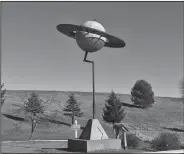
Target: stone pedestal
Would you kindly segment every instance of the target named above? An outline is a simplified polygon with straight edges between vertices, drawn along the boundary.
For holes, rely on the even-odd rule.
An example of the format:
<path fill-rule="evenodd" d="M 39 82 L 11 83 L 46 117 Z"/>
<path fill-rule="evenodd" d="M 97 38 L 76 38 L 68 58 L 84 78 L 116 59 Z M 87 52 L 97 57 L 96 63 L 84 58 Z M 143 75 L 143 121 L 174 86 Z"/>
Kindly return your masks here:
<path fill-rule="evenodd" d="M 72 150 L 73 151 L 80 152 L 78 151 L 83 152 L 94 152 L 100 150 L 120 150 L 121 148 L 121 140 L 119 139 L 109 139 L 95 140 L 91 140 L 75 139 L 69 139 L 68 142 L 68 149 Z"/>
<path fill-rule="evenodd" d="M 69 139 L 68 142 L 68 149 L 72 151 L 76 151 L 91 152 L 99 150 L 117 150 L 121 149 L 121 140 L 119 139 L 109 139 L 105 131 L 97 119 L 89 119 L 84 129 L 79 138 L 80 139 Z"/>

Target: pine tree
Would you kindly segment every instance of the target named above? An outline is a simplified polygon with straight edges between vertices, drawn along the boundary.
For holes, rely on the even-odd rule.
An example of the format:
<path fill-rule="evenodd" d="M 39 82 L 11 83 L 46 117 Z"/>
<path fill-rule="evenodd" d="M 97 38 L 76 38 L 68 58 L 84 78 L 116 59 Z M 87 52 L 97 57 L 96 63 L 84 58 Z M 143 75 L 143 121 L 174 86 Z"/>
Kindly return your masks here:
<path fill-rule="evenodd" d="M 118 99 L 115 93 L 115 92 L 112 91 L 109 96 L 110 97 L 106 100 L 105 107 L 103 109 L 103 114 L 102 116 L 104 121 L 108 123 L 114 124 L 115 123 L 120 123 L 125 117 L 125 113 L 123 108 L 121 107 L 123 106 L 122 103 L 121 104 L 119 97 Z"/>
<path fill-rule="evenodd" d="M 138 80 L 135 84 L 131 91 L 131 98 L 132 102 L 136 105 L 140 105 L 144 108 L 146 108 L 151 107 L 154 102 L 155 102 L 154 97 L 154 91 L 153 93 L 151 84 L 144 80 Z"/>
<path fill-rule="evenodd" d="M 1 87 L 1 108 L 4 103 L 5 99 L 5 97 L 6 89 L 3 90 L 4 84 L 2 84 Z"/>
<path fill-rule="evenodd" d="M 67 116 L 71 117 L 72 119 L 72 124 L 74 124 L 74 119 L 75 115 L 77 117 L 82 117 L 83 115 L 83 113 L 80 108 L 80 105 L 77 101 L 74 94 L 73 93 L 69 95 L 69 99 L 67 101 L 65 106 L 63 110 L 64 111 L 64 115 Z"/>
<path fill-rule="evenodd" d="M 39 115 L 44 113 L 44 106 L 42 104 L 43 101 L 39 98 L 39 96 L 36 92 L 32 92 L 30 95 L 30 96 L 26 102 L 24 104 L 23 110 L 26 116 L 30 119 L 31 123 L 31 132 L 30 141 L 32 138 L 32 136 L 36 127 L 37 124 L 40 119 L 39 120 Z"/>
<path fill-rule="evenodd" d="M 52 98 L 51 100 L 47 99 L 46 101 L 41 100 L 38 93 L 34 92 L 31 92 L 28 97 L 28 93 L 25 93 L 23 96 L 22 94 L 18 97 L 22 100 L 19 100 L 22 102 L 21 105 L 17 104 L 11 104 L 15 107 L 12 113 L 15 115 L 3 114 L 6 117 L 16 121 L 15 127 L 16 129 L 20 129 L 21 128 L 21 124 L 26 122 L 27 123 L 31 125 L 31 129 L 30 140 L 32 139 L 33 134 L 35 131 L 37 126 L 39 125 L 43 127 L 48 127 L 53 123 L 52 118 L 52 116 L 45 114 L 45 105 L 51 105 L 49 104 L 53 102 Z M 22 117 L 20 117 L 22 114 L 23 112 L 24 116 Z M 18 117 L 16 116 L 19 115 Z M 18 110 L 17 108 L 18 106 Z"/>

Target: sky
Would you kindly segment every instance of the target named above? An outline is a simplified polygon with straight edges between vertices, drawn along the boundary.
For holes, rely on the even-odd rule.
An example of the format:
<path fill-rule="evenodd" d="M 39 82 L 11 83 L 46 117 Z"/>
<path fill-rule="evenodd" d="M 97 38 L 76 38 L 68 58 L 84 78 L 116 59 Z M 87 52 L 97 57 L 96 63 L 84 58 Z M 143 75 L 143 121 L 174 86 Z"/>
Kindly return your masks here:
<path fill-rule="evenodd" d="M 5 88 L 9 90 L 42 90 L 73 91 L 92 91 L 92 79 L 91 64 L 83 62 L 84 52 L 77 45 L 75 40 L 67 37 L 55 29 L 58 24 L 71 24 L 80 25 L 86 21 L 95 19 L 104 26 L 107 33 L 118 37 L 124 40 L 126 44 L 125 48 L 114 49 L 105 47 L 97 52 L 88 54 L 88 60 L 95 60 L 95 91 L 100 92 L 109 92 L 113 90 L 118 93 L 130 94 L 131 89 L 137 80 L 144 79 L 150 83 L 156 96 L 180 97 L 179 83 L 183 76 L 183 14 L 182 2 L 2 2 L 1 33 L 1 67 L 2 81 L 5 85 Z"/>

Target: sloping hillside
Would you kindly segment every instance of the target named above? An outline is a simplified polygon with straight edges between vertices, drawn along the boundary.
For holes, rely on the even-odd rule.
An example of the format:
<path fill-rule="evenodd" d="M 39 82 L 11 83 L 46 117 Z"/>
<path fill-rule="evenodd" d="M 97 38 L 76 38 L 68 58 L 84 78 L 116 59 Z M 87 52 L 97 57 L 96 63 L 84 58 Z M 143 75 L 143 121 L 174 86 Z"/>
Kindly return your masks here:
<path fill-rule="evenodd" d="M 168 131 L 161 128 L 163 127 L 176 128 L 183 129 L 183 107 L 182 100 L 178 98 L 155 97 L 156 103 L 152 108 L 144 110 L 143 109 L 131 108 L 125 107 L 126 114 L 126 118 L 124 120 L 125 125 L 129 128 L 130 132 L 135 133 L 144 140 L 150 140 L 156 136 L 157 136 L 159 132 Z M 60 126 L 59 130 L 55 130 L 54 126 L 53 129 L 42 128 L 38 128 L 35 133 L 34 137 L 38 139 L 64 139 L 73 137 L 74 133 L 69 129 L 65 126 Z M 26 140 L 28 137 L 30 132 L 28 124 L 23 124 L 22 130 L 24 133 L 19 132 L 15 133 L 11 132 L 13 125 L 13 121 L 2 116 L 2 130 L 3 140 L 10 140 L 8 136 L 9 132 L 15 135 L 10 136 L 16 140 L 21 139 Z M 78 123 L 85 125 L 87 119 L 92 118 L 92 93 L 76 92 L 75 91 L 77 100 L 81 102 L 81 106 L 84 112 L 84 116 Z M 12 104 L 22 104 L 21 99 L 20 99 L 23 95 L 30 91 L 7 91 L 5 104 L 2 109 L 2 112 L 7 113 L 11 113 L 13 108 Z M 105 129 L 111 137 L 113 137 L 112 130 L 111 126 L 105 124 L 102 120 L 102 114 L 105 101 L 109 95 L 106 93 L 96 93 L 96 116 L 101 122 Z M 68 98 L 69 92 L 47 91 L 37 91 L 44 100 L 51 99 L 51 98 L 55 100 L 54 102 L 62 102 L 59 104 L 63 105 Z M 118 94 L 118 97 L 124 102 L 131 104 L 130 95 L 124 94 Z M 51 113 L 51 111 L 58 110 L 58 106 L 59 107 L 56 103 L 52 103 L 46 107 L 49 112 L 47 113 Z M 184 133 L 180 132 L 177 132 L 180 135 L 180 139 L 184 144 Z M 71 122 L 70 119 L 67 121 Z M 176 132 L 170 131 L 171 132 L 176 133 Z"/>

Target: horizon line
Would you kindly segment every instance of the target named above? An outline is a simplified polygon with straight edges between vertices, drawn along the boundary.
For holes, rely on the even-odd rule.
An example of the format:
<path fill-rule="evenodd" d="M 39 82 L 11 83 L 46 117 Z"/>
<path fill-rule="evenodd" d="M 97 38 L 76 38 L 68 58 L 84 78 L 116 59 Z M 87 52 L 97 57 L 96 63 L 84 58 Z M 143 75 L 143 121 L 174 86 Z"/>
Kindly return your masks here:
<path fill-rule="evenodd" d="M 62 90 L 37 90 L 23 89 L 25 90 L 17 89 L 6 89 L 6 91 L 36 91 L 51 92 L 74 92 L 72 93 L 77 92 L 86 93 L 84 92 L 89 93 L 94 93 L 91 91 L 74 91 L 70 90 L 72 91 Z M 182 99 L 182 97 L 176 97 L 178 96 L 173 97 L 167 96 L 156 96 L 156 95 L 153 97 L 162 98 L 175 98 Z M 129 93 L 120 93 L 116 92 L 113 90 L 110 91 L 114 91 L 116 94 L 121 95 L 132 95 Z M 98 91 L 94 92 L 99 94 L 100 93 L 106 94 L 110 94 L 112 92 L 101 92 Z"/>

